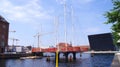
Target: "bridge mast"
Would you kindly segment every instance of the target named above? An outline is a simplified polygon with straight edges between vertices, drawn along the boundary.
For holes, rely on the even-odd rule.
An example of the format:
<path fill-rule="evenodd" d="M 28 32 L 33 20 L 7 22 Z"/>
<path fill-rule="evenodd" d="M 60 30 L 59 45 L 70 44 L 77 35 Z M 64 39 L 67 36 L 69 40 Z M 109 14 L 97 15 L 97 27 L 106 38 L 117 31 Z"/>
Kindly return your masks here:
<path fill-rule="evenodd" d="M 67 52 L 67 31 L 66 18 L 66 0 L 63 0 L 64 2 L 63 6 L 64 4 L 64 28 L 65 30 L 64 29 L 65 39 L 66 50 Z"/>
<path fill-rule="evenodd" d="M 58 26 L 58 21 L 59 23 L 58 17 L 55 17 L 55 22 L 54 20 L 55 24 L 55 28 L 56 40 L 56 44 L 58 44 L 58 31 L 59 27 Z M 59 45 L 57 46 L 56 57 L 56 67 L 58 67 L 58 62 L 59 58 L 58 60 L 59 56 L 58 58 L 59 49 Z"/>
<path fill-rule="evenodd" d="M 75 28 L 74 22 L 74 18 L 73 20 L 74 16 L 73 7 L 71 5 L 71 17 L 72 29 L 72 44 L 75 44 L 74 40 L 75 42 L 74 37 L 74 33 L 75 31 L 74 26 Z"/>
<path fill-rule="evenodd" d="M 56 16 L 54 21 L 55 25 L 55 30 L 56 42 L 56 46 L 58 43 L 58 34 L 59 24 L 58 26 L 59 22 L 59 18 L 57 17 Z M 58 52 L 59 50 L 59 46 L 57 46 Z"/>

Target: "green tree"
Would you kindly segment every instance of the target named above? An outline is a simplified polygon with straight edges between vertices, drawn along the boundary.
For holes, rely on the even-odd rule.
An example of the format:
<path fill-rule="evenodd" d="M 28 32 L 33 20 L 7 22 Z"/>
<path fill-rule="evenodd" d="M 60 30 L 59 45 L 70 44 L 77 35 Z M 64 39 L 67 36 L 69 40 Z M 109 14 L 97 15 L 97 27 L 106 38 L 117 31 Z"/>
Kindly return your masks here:
<path fill-rule="evenodd" d="M 114 38 L 114 44 L 116 44 L 118 46 L 120 46 L 120 45 L 117 44 L 117 42 L 120 38 L 120 36 L 117 34 L 120 33 L 120 0 L 112 0 L 113 6 L 113 8 L 109 11 L 105 13 L 105 17 L 107 18 L 107 22 L 106 20 L 105 24 L 112 24 L 112 27 L 111 27 Z"/>

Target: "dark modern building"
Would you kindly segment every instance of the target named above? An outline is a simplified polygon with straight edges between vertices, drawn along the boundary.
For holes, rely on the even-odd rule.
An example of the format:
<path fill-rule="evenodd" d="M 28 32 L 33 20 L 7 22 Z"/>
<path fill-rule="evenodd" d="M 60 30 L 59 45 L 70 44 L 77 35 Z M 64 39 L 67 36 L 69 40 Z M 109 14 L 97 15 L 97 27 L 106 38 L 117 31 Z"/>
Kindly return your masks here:
<path fill-rule="evenodd" d="M 9 28 L 9 24 L 1 15 L 0 18 L 0 53 L 3 53 L 5 51 L 5 47 L 9 46 L 8 45 L 8 38 Z"/>
<path fill-rule="evenodd" d="M 111 33 L 105 33 L 101 34 L 89 35 L 88 37 L 90 45 L 90 49 L 92 50 L 99 51 L 105 51 L 112 50 L 113 52 L 115 49 L 116 51 L 115 46 L 113 43 L 113 37 Z"/>

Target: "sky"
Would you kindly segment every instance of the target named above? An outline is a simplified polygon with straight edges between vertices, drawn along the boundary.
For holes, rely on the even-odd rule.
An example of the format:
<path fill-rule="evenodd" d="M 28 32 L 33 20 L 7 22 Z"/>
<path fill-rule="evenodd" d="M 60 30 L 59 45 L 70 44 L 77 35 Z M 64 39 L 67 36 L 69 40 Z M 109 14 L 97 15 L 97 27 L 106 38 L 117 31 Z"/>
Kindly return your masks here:
<path fill-rule="evenodd" d="M 15 38 L 20 40 L 14 43 L 16 45 L 27 46 L 32 45 L 30 46 L 37 47 L 38 45 L 37 36 L 35 37 L 33 37 L 39 33 L 41 35 L 39 40 L 40 44 L 39 43 L 40 47 L 44 47 L 55 46 L 57 42 L 58 43 L 60 42 L 64 42 L 70 43 L 71 41 L 73 45 L 76 46 L 85 45 L 89 45 L 88 36 L 89 35 L 105 33 L 107 33 L 111 32 L 111 28 L 110 30 L 111 25 L 107 25 L 103 23 L 106 21 L 108 21 L 107 20 L 104 15 L 105 13 L 111 9 L 112 9 L 113 5 L 111 1 L 112 0 L 4 0 L 0 0 L 0 15 L 4 17 L 10 24 L 9 31 L 17 31 L 15 32 L 9 32 L 9 45 L 12 45 L 13 43 L 11 39 L 11 38 Z M 65 23 L 66 25 L 66 30 L 67 38 L 65 42 L 65 38 Z M 66 11 L 64 11 L 64 1 L 65 1 L 66 5 Z M 66 21 L 64 23 L 64 17 L 66 17 Z M 57 29 L 57 33 L 55 32 Z M 57 37 L 58 42 L 56 40 Z M 63 15 L 66 14 L 65 16 Z M 74 29 L 73 31 L 71 30 Z M 57 23 L 57 27 L 56 25 Z M 75 24 L 72 24 L 73 23 Z"/>

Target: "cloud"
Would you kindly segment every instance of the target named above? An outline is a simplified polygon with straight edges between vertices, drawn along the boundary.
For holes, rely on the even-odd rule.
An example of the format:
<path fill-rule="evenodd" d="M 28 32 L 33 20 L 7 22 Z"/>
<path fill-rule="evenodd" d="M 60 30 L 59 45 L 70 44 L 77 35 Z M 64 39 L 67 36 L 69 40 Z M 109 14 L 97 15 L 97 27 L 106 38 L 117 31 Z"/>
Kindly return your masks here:
<path fill-rule="evenodd" d="M 16 36 L 14 35 L 15 36 L 10 35 L 10 37 L 18 37 L 22 43 L 23 44 L 27 42 L 27 40 L 31 39 L 29 40 L 32 41 L 32 37 L 34 33 L 38 32 L 40 29 L 40 24 L 44 23 L 42 24 L 48 23 L 49 19 L 50 21 L 52 17 L 53 16 L 49 15 L 49 11 L 52 11 L 50 10 L 48 11 L 45 9 L 44 8 L 41 4 L 41 2 L 40 4 L 41 0 L 25 0 L 21 2 L 20 3 L 24 2 L 24 4 L 20 5 L 22 4 L 18 4 L 19 2 L 20 1 L 12 0 L 0 0 L 0 12 L 3 17 L 10 23 L 10 30 L 13 29 L 17 31 L 17 35 Z M 27 35 L 26 37 L 22 37 L 26 35 Z"/>
<path fill-rule="evenodd" d="M 15 5 L 9 0 L 2 0 L 0 3 L 0 10 L 3 14 L 4 12 L 4 15 L 6 15 L 8 19 L 9 20 L 13 22 L 17 22 L 17 21 L 25 23 L 24 22 L 26 23 L 27 21 L 27 23 L 36 22 L 36 20 L 38 20 L 43 19 L 41 20 L 45 19 L 44 20 L 52 18 L 51 17 L 51 16 L 47 14 L 47 13 L 38 2 L 40 0 L 32 0 L 23 5 Z"/>

